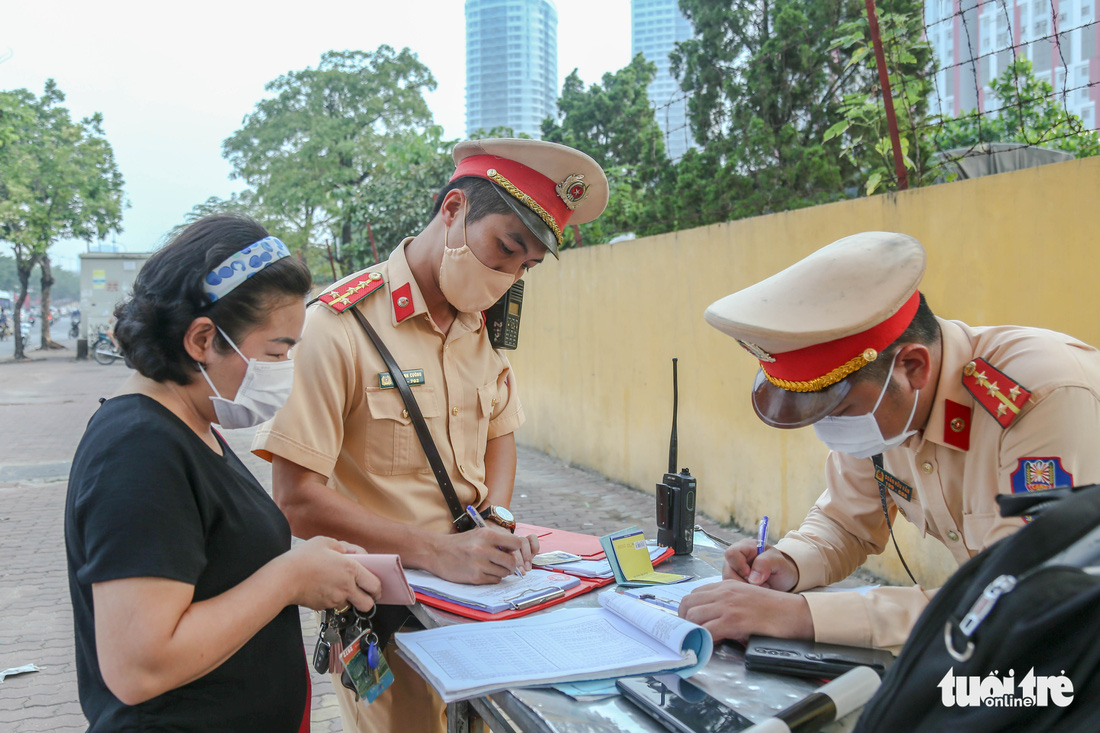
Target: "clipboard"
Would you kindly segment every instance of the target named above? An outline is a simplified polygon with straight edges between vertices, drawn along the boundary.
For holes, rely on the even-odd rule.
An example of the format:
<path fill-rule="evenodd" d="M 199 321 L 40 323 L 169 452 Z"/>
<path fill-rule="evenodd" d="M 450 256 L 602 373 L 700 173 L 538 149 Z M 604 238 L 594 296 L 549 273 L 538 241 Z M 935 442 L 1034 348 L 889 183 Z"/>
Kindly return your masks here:
<path fill-rule="evenodd" d="M 603 579 L 589 579 L 579 578 L 579 584 L 544 599 L 539 599 L 534 603 L 522 603 L 513 609 L 492 613 L 460 604 L 456 602 L 431 596 L 420 592 L 415 592 L 416 599 L 423 604 L 467 618 L 482 621 L 502 620 L 516 618 L 532 613 L 557 604 L 606 584 L 611 581 Z"/>

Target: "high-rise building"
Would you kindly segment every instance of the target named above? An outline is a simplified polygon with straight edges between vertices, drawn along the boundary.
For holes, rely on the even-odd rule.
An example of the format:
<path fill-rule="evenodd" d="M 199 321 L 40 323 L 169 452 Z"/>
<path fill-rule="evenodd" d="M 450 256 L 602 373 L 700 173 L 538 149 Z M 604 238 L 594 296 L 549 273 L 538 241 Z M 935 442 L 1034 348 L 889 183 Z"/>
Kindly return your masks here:
<path fill-rule="evenodd" d="M 640 53 L 657 66 L 657 75 L 648 88 L 649 99 L 655 108 L 657 121 L 665 136 L 667 154 L 673 160 L 679 160 L 688 148 L 696 146 L 687 119 L 686 95 L 680 89 L 677 79 L 671 74 L 669 56 L 677 42 L 690 39 L 693 35 L 693 27 L 679 10 L 678 0 L 631 0 L 631 23 L 632 57 Z"/>
<path fill-rule="evenodd" d="M 510 127 L 517 134 L 524 133 L 539 140 L 542 120 L 556 115 L 558 91 L 557 36 L 557 10 L 552 0 L 465 0 L 466 33 L 466 104 L 467 134 L 502 126 Z"/>
<path fill-rule="evenodd" d="M 989 113 L 1002 105 L 993 95 L 989 83 L 1006 70 L 1015 56 L 1024 56 L 1032 61 L 1035 75 L 1052 85 L 1059 101 L 1071 112 L 1079 116 L 1087 129 L 1097 129 L 1097 112 L 1100 96 L 1100 59 L 1096 52 L 1100 39 L 1100 23 L 1096 23 L 1096 0 L 925 0 L 926 33 L 937 57 L 936 95 L 932 101 L 932 111 L 951 116 L 959 116 L 976 109 Z"/>

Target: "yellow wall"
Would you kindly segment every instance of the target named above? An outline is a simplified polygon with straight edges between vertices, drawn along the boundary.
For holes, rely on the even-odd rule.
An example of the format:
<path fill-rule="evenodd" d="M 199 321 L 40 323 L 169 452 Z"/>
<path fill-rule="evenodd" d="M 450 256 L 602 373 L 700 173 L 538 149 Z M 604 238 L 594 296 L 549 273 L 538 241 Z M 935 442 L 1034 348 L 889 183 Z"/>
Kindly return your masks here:
<path fill-rule="evenodd" d="M 928 269 L 921 288 L 935 313 L 976 325 L 1009 323 L 1054 328 L 1100 346 L 1100 249 L 1097 242 L 1100 202 L 1100 157 L 755 218 L 620 243 L 565 251 L 559 262 L 549 261 L 528 276 L 519 349 L 511 354 L 529 420 L 516 437 L 522 443 L 649 492 L 666 469 L 672 406 L 671 358 L 679 357 L 679 462 L 699 478 L 699 507 L 713 517 L 751 527 L 763 513 L 772 516 L 773 535 L 795 528 L 823 488 L 822 466 L 826 451 L 810 429 L 785 431 L 768 428 L 754 416 L 748 396 L 757 363 L 730 338 L 707 325 L 701 315 L 711 302 L 777 272 L 824 245 L 856 231 L 880 229 L 907 233 L 922 241 L 928 252 Z M 949 554 L 935 540 L 921 540 L 908 523 L 899 522 L 897 536 L 907 560 L 921 582 L 934 587 L 955 568 Z M 903 574 L 891 550 L 868 566 L 900 581 Z"/>

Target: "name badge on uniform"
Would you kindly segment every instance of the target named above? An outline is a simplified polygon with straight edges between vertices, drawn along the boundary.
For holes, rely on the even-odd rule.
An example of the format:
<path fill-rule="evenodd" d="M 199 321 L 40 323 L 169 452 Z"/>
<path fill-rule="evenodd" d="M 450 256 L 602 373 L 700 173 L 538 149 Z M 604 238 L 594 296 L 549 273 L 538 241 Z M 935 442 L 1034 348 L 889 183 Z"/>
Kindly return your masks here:
<path fill-rule="evenodd" d="M 891 491 L 906 501 L 911 501 L 913 490 L 911 487 L 882 468 L 876 467 L 875 472 L 875 479 L 882 487 Z"/>
<path fill-rule="evenodd" d="M 425 377 L 422 369 L 415 369 L 411 370 L 401 370 L 407 383 L 411 386 L 421 385 L 425 383 Z M 379 373 L 379 386 L 383 389 L 396 387 L 389 371 Z"/>

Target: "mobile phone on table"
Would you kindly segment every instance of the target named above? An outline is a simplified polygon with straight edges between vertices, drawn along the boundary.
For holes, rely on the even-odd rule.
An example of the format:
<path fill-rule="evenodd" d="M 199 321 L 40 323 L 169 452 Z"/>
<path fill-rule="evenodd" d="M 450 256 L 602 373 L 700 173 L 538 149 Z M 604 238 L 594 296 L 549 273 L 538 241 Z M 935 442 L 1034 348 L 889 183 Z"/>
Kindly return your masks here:
<path fill-rule="evenodd" d="M 856 666 L 869 666 L 882 677 L 893 663 L 894 656 L 886 650 L 814 642 L 804 640 L 784 639 L 762 636 L 750 636 L 744 656 L 746 669 L 752 671 L 767 672 L 812 678 L 829 679 L 839 676 Z"/>
<path fill-rule="evenodd" d="M 752 727 L 752 722 L 693 683 L 673 675 L 622 678 L 616 681 L 616 685 L 625 697 L 644 711 L 668 730 L 678 733 L 735 733 Z"/>

